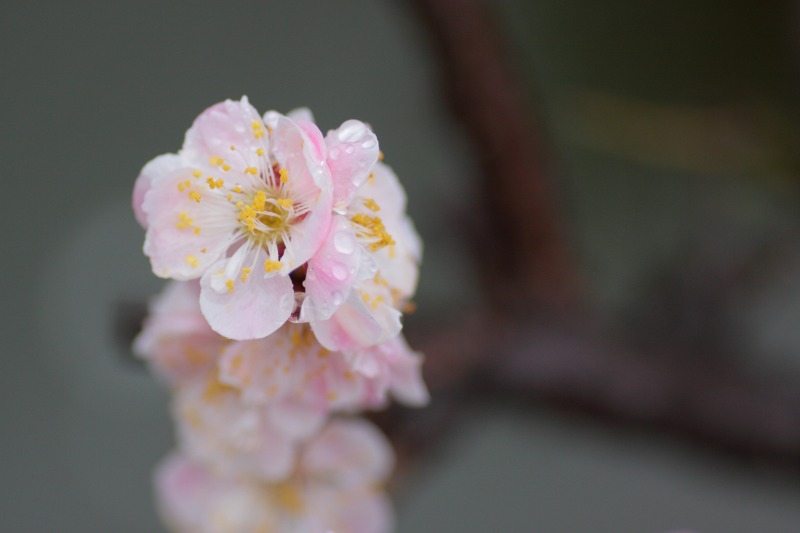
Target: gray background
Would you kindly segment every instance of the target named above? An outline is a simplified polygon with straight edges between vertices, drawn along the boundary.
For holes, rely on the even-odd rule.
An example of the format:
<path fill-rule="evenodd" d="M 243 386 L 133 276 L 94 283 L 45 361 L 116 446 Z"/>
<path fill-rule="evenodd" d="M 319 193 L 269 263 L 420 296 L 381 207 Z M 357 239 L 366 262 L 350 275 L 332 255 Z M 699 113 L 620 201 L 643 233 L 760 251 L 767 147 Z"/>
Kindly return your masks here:
<path fill-rule="evenodd" d="M 416 320 L 445 316 L 477 301 L 474 270 L 450 215 L 458 207 L 481 217 L 481 203 L 468 183 L 475 164 L 461 131 L 445 112 L 426 35 L 407 6 L 399 2 L 350 1 L 258 2 L 52 1 L 3 3 L 0 7 L 0 71 L 3 108 L 0 133 L 3 179 L 2 369 L 0 373 L 0 523 L 2 532 L 136 532 L 161 530 L 151 504 L 150 471 L 172 444 L 165 392 L 148 375 L 128 362 L 112 331 L 119 304 L 143 299 L 160 288 L 140 250 L 143 236 L 130 211 L 129 194 L 140 167 L 157 154 L 177 149 L 192 119 L 211 103 L 247 94 L 260 111 L 310 106 L 324 131 L 351 117 L 369 121 L 377 132 L 387 159 L 408 187 L 411 211 L 427 244 Z M 557 157 L 561 193 L 576 254 L 584 264 L 592 305 L 611 329 L 641 304 L 645 280 L 679 253 L 699 215 L 739 221 L 745 234 L 756 237 L 796 223 L 796 200 L 756 170 L 709 175 L 593 145 L 592 131 L 605 131 L 582 114 L 571 95 L 620 94 L 672 104 L 736 98 L 784 111 L 790 90 L 785 70 L 790 43 L 779 40 L 782 12 L 690 3 L 643 10 L 633 2 L 609 3 L 507 0 L 491 4 L 524 81 L 536 92 Z M 428 458 L 397 493 L 400 532 L 529 532 L 656 533 L 687 526 L 704 533 L 800 532 L 800 494 L 796 480 L 713 456 L 658 437 L 609 430 L 580 419 L 537 410 L 521 414 L 494 403 L 478 406 L 452 443 Z M 795 269 L 741 305 L 741 321 L 749 326 L 736 340 L 759 349 L 753 368 L 798 375 L 797 321 L 800 261 L 794 256 Z M 685 202 L 700 189 L 702 206 Z"/>

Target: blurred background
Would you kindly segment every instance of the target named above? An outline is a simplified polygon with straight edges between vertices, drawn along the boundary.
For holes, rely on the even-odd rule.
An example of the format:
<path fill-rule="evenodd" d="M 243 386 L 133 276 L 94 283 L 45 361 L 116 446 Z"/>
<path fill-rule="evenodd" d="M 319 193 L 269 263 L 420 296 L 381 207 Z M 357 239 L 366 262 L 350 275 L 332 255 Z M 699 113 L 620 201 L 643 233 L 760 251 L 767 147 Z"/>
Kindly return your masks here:
<path fill-rule="evenodd" d="M 177 150 L 192 119 L 212 103 L 246 94 L 260 111 L 311 107 L 323 132 L 352 117 L 368 121 L 409 193 L 409 208 L 426 245 L 416 313 L 406 320 L 407 336 L 428 355 L 426 372 L 435 400 L 425 411 L 392 410 L 376 417 L 397 444 L 401 460 L 395 490 L 399 532 L 521 532 L 654 533 L 689 527 L 701 533 L 800 532 L 800 118 L 797 107 L 800 66 L 800 10 L 795 2 L 505 0 L 138 2 L 48 1 L 0 4 L 3 187 L 3 352 L 0 363 L 0 532 L 162 532 L 151 501 L 150 470 L 173 445 L 166 393 L 127 350 L 143 305 L 160 287 L 141 251 L 143 235 L 129 208 L 133 182 L 143 164 L 159 153 Z"/>

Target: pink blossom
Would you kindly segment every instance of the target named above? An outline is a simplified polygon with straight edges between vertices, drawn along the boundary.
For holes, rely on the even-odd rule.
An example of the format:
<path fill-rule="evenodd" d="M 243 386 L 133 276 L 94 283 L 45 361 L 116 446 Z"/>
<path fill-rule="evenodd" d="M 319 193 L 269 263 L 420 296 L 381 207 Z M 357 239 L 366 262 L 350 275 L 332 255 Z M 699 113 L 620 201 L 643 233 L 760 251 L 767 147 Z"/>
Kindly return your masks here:
<path fill-rule="evenodd" d="M 309 263 L 305 284 L 307 291 L 299 319 L 309 321 L 320 342 L 330 350 L 356 350 L 378 344 L 400 333 L 402 311 L 416 290 L 419 262 L 421 258 L 421 243 L 411 221 L 405 214 L 405 194 L 396 176 L 387 165 L 377 162 L 369 168 L 366 180 L 346 195 L 339 194 L 339 208 L 345 212 L 335 215 L 327 241 Z M 333 171 L 334 184 L 342 182 Z M 327 138 L 337 135 L 332 131 Z"/>
<path fill-rule="evenodd" d="M 231 339 L 259 338 L 270 334 L 288 319 L 294 308 L 294 290 L 290 274 L 310 259 L 318 249 L 330 226 L 333 189 L 329 170 L 321 152 L 321 135 L 312 123 L 271 112 L 262 119 L 244 96 L 241 101 L 226 101 L 210 108 L 200 115 L 187 133 L 183 148 L 173 156 L 162 156 L 145 166 L 134 189 L 134 210 L 147 229 L 144 249 L 157 275 L 180 280 L 201 279 L 200 307 L 214 330 Z"/>
<path fill-rule="evenodd" d="M 343 533 L 384 533 L 390 531 L 393 522 L 391 507 L 386 496 L 379 488 L 386 480 L 393 463 L 392 452 L 384 437 L 371 425 L 361 420 L 334 420 L 304 448 L 295 465 L 295 469 L 285 480 L 273 483 L 241 476 L 228 476 L 184 455 L 176 454 L 167 458 L 157 470 L 155 482 L 160 511 L 167 523 L 178 533 L 256 533 L 264 531 L 291 531 L 295 533 L 317 533 L 331 529 Z"/>
<path fill-rule="evenodd" d="M 319 344 L 307 325 L 288 324 L 266 339 L 231 343 L 224 351 L 220 360 L 220 381 L 241 390 L 246 402 L 262 405 L 289 400 L 298 404 L 326 411 L 337 410 L 353 410 L 384 406 L 389 392 L 404 403 L 419 405 L 427 403 L 428 395 L 420 372 L 421 356 L 412 352 L 400 335 L 382 344 L 353 353 L 331 352 Z"/>
<path fill-rule="evenodd" d="M 136 354 L 149 362 L 159 376 L 169 383 L 173 384 L 197 375 L 202 375 L 215 366 L 222 350 L 229 341 L 212 330 L 201 313 L 198 300 L 200 290 L 198 282 L 170 282 L 159 296 L 151 302 L 149 316 L 145 319 L 142 331 L 134 341 L 133 349 Z"/>
<path fill-rule="evenodd" d="M 257 477 L 270 481 L 283 479 L 291 472 L 295 458 L 295 451 L 298 445 L 317 431 L 323 423 L 327 413 L 285 401 L 265 406 L 249 405 L 242 400 L 238 389 L 222 384 L 213 373 L 181 383 L 176 392 L 173 405 L 173 414 L 177 423 L 179 444 L 187 455 L 229 475 L 241 475 Z"/>

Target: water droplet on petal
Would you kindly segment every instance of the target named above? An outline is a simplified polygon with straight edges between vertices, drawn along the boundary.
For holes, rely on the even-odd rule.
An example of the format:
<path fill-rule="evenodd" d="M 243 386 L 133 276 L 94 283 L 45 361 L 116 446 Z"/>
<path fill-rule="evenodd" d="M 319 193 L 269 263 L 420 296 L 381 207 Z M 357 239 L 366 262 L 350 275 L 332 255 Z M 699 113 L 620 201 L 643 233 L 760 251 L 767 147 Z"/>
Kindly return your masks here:
<path fill-rule="evenodd" d="M 332 298 L 333 305 L 338 306 L 343 302 L 343 294 L 339 291 L 335 291 L 331 294 Z"/>
<path fill-rule="evenodd" d="M 362 148 L 367 149 L 369 149 L 375 146 L 376 142 L 374 138 L 370 137 L 361 144 Z"/>
<path fill-rule="evenodd" d="M 331 273 L 337 280 L 342 281 L 346 279 L 348 275 L 348 269 L 343 265 L 339 263 L 335 263 L 332 267 Z"/>
<path fill-rule="evenodd" d="M 341 154 L 340 149 L 335 147 L 331 149 L 329 153 L 329 157 L 334 160 L 338 159 L 339 158 Z"/>
<path fill-rule="evenodd" d="M 367 133 L 367 128 L 362 122 L 355 120 L 347 120 L 337 132 L 338 139 L 342 142 L 356 142 Z"/>
<path fill-rule="evenodd" d="M 355 150 L 355 148 L 351 145 L 347 145 L 345 148 L 345 153 L 349 154 L 353 154 Z"/>
<path fill-rule="evenodd" d="M 355 241 L 353 235 L 345 231 L 339 231 L 334 236 L 334 246 L 336 250 L 343 254 L 350 254 L 354 252 L 355 248 Z"/>

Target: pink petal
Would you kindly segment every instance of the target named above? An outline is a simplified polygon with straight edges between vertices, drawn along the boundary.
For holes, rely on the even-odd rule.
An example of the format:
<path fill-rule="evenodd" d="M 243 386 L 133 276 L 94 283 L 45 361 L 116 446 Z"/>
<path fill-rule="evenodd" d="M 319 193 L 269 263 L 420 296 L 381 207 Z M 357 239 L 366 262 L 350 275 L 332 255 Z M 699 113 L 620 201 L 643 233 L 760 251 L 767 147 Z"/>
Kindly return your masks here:
<path fill-rule="evenodd" d="M 264 125 L 260 116 L 250 104 L 246 96 L 239 101 L 226 100 L 207 109 L 196 119 L 186 134 L 183 148 L 181 153 L 185 160 L 200 168 L 216 171 L 217 165 L 210 165 L 209 160 L 213 157 L 222 158 L 234 171 L 239 172 L 250 166 L 255 166 L 255 152 L 258 148 L 267 149 L 267 138 L 265 128 L 260 128 L 264 132 L 257 136 L 252 124 Z M 230 146 L 235 146 L 235 151 L 231 151 Z"/>
<path fill-rule="evenodd" d="M 263 338 L 277 330 L 290 316 L 294 308 L 294 294 L 291 280 L 288 276 L 278 275 L 267 277 L 260 270 L 266 256 L 263 251 L 259 251 L 254 272 L 247 279 L 246 283 L 241 283 L 239 279 L 234 280 L 235 286 L 233 292 L 226 289 L 218 291 L 211 285 L 218 286 L 216 277 L 225 276 L 226 260 L 219 261 L 209 269 L 201 279 L 201 290 L 200 303 L 203 314 L 216 332 L 230 339 L 241 340 Z"/>
<path fill-rule="evenodd" d="M 144 253 L 150 258 L 153 271 L 157 276 L 185 280 L 198 278 L 224 253 L 232 230 L 224 228 L 200 228 L 201 232 L 196 234 L 191 227 L 181 227 L 180 216 L 184 212 L 190 219 L 197 220 L 205 207 L 190 198 L 187 191 L 182 189 L 181 184 L 187 181 L 194 185 L 195 179 L 190 168 L 179 168 L 167 176 L 153 182 L 142 203 L 142 209 L 149 223 L 144 246 Z"/>
<path fill-rule="evenodd" d="M 365 482 L 373 485 L 388 478 L 394 464 L 394 455 L 387 439 L 373 424 L 358 418 L 337 419 L 329 423 L 318 437 L 311 441 L 302 459 L 302 467 L 307 473 L 320 479 L 337 479 L 337 486 L 341 488 L 357 486 Z"/>
<path fill-rule="evenodd" d="M 379 162 L 370 169 L 374 176 L 358 189 L 357 195 L 361 198 L 371 198 L 381 207 L 380 214 L 384 220 L 397 219 L 405 215 L 407 200 L 406 193 L 394 171 L 386 164 Z"/>
<path fill-rule="evenodd" d="M 351 288 L 358 276 L 362 253 L 361 247 L 357 245 L 355 233 L 352 225 L 345 216 L 335 215 L 328 234 L 322 245 L 309 262 L 305 282 L 306 296 L 301 308 L 300 321 L 327 320 L 336 310 L 349 296 Z"/>
<path fill-rule="evenodd" d="M 278 116 L 273 134 L 273 151 L 281 167 L 286 168 L 288 178 L 287 187 L 291 198 L 302 198 L 310 207 L 310 211 L 304 219 L 294 224 L 290 230 L 290 235 L 293 255 L 284 263 L 286 271 L 293 270 L 309 260 L 318 249 L 328 230 L 331 218 L 332 190 L 330 172 L 308 136 L 299 126 L 286 117 Z M 309 127 L 317 128 L 309 123 Z"/>
<path fill-rule="evenodd" d="M 378 160 L 379 152 L 379 147 L 377 138 L 367 125 L 357 120 L 347 120 L 336 130 L 330 131 L 325 138 L 328 150 L 327 162 L 330 167 L 334 190 L 334 209 L 341 213 L 345 212 L 357 189 L 365 183 L 373 167 Z"/>
<path fill-rule="evenodd" d="M 137 178 L 134 187 L 132 197 L 132 205 L 136 219 L 142 227 L 146 229 L 148 225 L 147 217 L 142 207 L 146 193 L 150 190 L 153 182 L 162 179 L 176 170 L 181 167 L 181 159 L 179 155 L 175 154 L 164 154 L 155 158 L 146 164 Z"/>
<path fill-rule="evenodd" d="M 340 306 L 330 319 L 310 322 L 311 326 L 320 344 L 331 351 L 356 351 L 362 348 L 374 345 L 382 340 L 384 332 L 381 324 L 363 303 L 355 292 L 351 292 L 350 296 L 344 304 Z"/>

